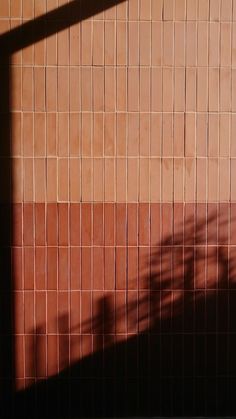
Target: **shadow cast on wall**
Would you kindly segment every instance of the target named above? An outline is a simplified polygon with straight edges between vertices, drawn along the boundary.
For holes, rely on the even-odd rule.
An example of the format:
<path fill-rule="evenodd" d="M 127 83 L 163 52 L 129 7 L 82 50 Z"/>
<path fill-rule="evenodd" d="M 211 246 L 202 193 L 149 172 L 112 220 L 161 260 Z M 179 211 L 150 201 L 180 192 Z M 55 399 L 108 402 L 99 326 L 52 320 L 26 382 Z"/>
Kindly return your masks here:
<path fill-rule="evenodd" d="M 191 218 L 185 220 L 184 224 L 176 226 L 175 235 L 166 235 L 160 243 L 148 250 L 152 253 L 144 257 L 142 274 L 139 280 L 140 288 L 130 302 L 116 306 L 115 312 L 111 296 L 103 297 L 99 300 L 97 314 L 80 326 L 83 334 L 74 334 L 68 327 L 68 314 L 64 313 L 58 320 L 60 333 L 58 337 L 62 372 L 46 380 L 39 381 L 27 389 L 17 394 L 15 400 L 16 416 L 42 418 L 57 417 L 170 416 L 235 415 L 236 360 L 235 356 L 236 342 L 236 291 L 234 255 L 229 253 L 228 218 L 214 214 L 199 219 L 197 223 Z M 91 335 L 91 326 L 93 337 L 93 353 L 69 365 L 69 353 L 73 345 L 81 346 L 81 341 Z M 36 331 L 32 331 L 32 346 L 28 357 L 34 357 L 33 364 L 40 366 L 40 330 L 45 330 L 42 324 Z M 121 333 L 120 324 L 125 322 L 126 333 Z M 216 234 L 220 244 L 216 246 Z"/>

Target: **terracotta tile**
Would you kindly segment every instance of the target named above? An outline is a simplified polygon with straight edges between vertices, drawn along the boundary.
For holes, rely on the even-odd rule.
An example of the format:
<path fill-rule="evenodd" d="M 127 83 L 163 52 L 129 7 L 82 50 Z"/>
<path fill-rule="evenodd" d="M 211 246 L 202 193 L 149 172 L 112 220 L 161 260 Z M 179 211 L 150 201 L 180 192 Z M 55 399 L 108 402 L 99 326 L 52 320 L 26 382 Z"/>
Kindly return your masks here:
<path fill-rule="evenodd" d="M 150 128 L 151 130 L 150 123 L 150 114 L 148 113 L 143 113 L 141 114 L 140 115 L 140 122 L 139 120 L 140 128 L 140 141 L 139 150 L 140 156 L 149 156 L 150 152 Z"/>
<path fill-rule="evenodd" d="M 208 107 L 208 93 L 207 95 L 208 89 L 208 70 L 207 68 L 199 67 L 197 71 L 197 111 L 207 111 Z"/>
<path fill-rule="evenodd" d="M 58 166 L 57 159 L 55 158 L 49 158 L 51 159 L 47 159 L 47 202 L 56 202 L 57 200 L 57 182 Z"/>
<path fill-rule="evenodd" d="M 162 27 L 163 27 L 161 22 L 158 22 L 152 21 L 151 29 L 152 33 L 151 32 L 152 39 L 156 41 L 151 43 L 151 61 L 153 66 L 160 66 L 162 61 Z"/>
<path fill-rule="evenodd" d="M 128 116 L 128 155 L 131 156 L 137 156 L 139 153 L 139 115 L 135 113 L 129 113 Z"/>
<path fill-rule="evenodd" d="M 58 243 L 58 207 L 56 203 L 49 203 L 48 205 L 47 203 L 46 216 L 46 227 L 47 241 L 47 245 L 52 246 L 56 246 Z"/>
<path fill-rule="evenodd" d="M 140 68 L 140 111 L 142 112 L 146 112 L 150 111 L 150 76 L 151 78 L 150 69 L 148 68 Z"/>
<path fill-rule="evenodd" d="M 39 246 L 42 246 L 46 244 L 46 214 L 45 205 L 44 203 L 40 203 L 35 205 L 35 244 Z"/>
<path fill-rule="evenodd" d="M 127 63 L 127 22 L 125 21 L 117 21 L 116 25 L 117 29 L 116 38 L 116 48 L 117 54 L 116 59 L 117 65 L 126 65 Z M 118 7 L 121 6 L 120 4 Z"/>
<path fill-rule="evenodd" d="M 82 65 L 91 65 L 92 63 L 92 22 L 88 20 L 81 23 L 81 43 L 82 47 L 81 60 Z"/>
<path fill-rule="evenodd" d="M 105 67 L 105 110 L 106 112 L 110 112 L 115 111 L 116 103 L 116 87 L 115 68 L 113 67 L 109 66 Z"/>
<path fill-rule="evenodd" d="M 220 111 L 224 111 L 229 112 L 231 109 L 231 73 L 230 69 L 226 68 L 221 68 L 220 71 Z"/>
<path fill-rule="evenodd" d="M 218 111 L 219 109 L 219 69 L 215 68 L 209 68 L 209 110 L 212 111 Z"/>
<path fill-rule="evenodd" d="M 217 20 L 215 21 L 219 20 L 220 16 L 220 2 L 221 4 L 220 0 L 214 0 L 210 2 L 210 20 Z"/>
<path fill-rule="evenodd" d="M 34 139 L 33 137 L 34 145 L 34 157 L 44 157 L 46 154 L 46 137 L 45 139 L 46 133 L 46 123 L 45 114 L 43 113 L 35 113 L 34 116 L 34 122 L 33 120 L 34 126 Z"/>
<path fill-rule="evenodd" d="M 181 111 L 183 112 L 185 109 L 185 70 L 181 68 L 177 68 L 175 69 L 174 78 L 174 110 L 178 112 Z"/>
<path fill-rule="evenodd" d="M 23 242 L 24 246 L 34 245 L 34 205 L 30 203 L 25 203 L 23 206 Z"/>
<path fill-rule="evenodd" d="M 38 291 L 36 291 L 35 300 L 36 300 L 35 309 L 35 318 L 37 331 L 43 334 L 46 332 L 46 292 Z"/>
<path fill-rule="evenodd" d="M 80 202 L 81 198 L 81 162 L 79 158 L 75 158 L 70 160 L 69 167 L 69 172 L 70 181 L 69 179 L 70 195 L 70 201 L 75 202 Z"/>
<path fill-rule="evenodd" d="M 47 65 L 53 65 L 57 64 L 57 34 L 55 30 L 55 34 L 52 35 L 46 38 L 46 61 Z M 52 26 L 53 24 L 55 28 L 56 27 L 55 23 L 51 22 L 50 23 Z"/>
<path fill-rule="evenodd" d="M 67 291 L 63 291 L 59 293 L 58 294 L 58 327 L 59 337 L 60 339 L 60 334 L 67 334 L 68 332 L 69 322 L 68 309 L 69 301 L 68 297 L 68 293 Z"/>
<path fill-rule="evenodd" d="M 161 200 L 161 159 L 159 158 L 154 158 L 150 159 L 150 201 L 153 202 L 160 202 Z"/>
<path fill-rule="evenodd" d="M 81 252 L 81 268 L 82 266 L 81 275 L 82 290 L 90 290 L 91 288 L 91 273 L 92 261 L 91 256 L 92 256 L 91 252 L 91 248 L 86 247 L 82 247 Z"/>
<path fill-rule="evenodd" d="M 137 289 L 138 281 L 138 248 L 136 247 L 128 247 L 128 251 L 127 268 L 127 281 L 128 289 L 131 290 L 135 290 Z"/>
<path fill-rule="evenodd" d="M 116 141 L 116 134 L 115 130 L 116 124 L 116 115 L 113 113 L 106 113 L 104 117 L 105 117 L 104 122 L 104 152 L 105 156 L 113 156 L 115 155 Z"/>
<path fill-rule="evenodd" d="M 197 91 L 197 75 L 196 68 L 191 68 L 191 67 L 186 69 L 186 111 L 196 111 Z"/>
<path fill-rule="evenodd" d="M 175 20 L 185 20 L 186 16 L 186 1 L 184 0 L 175 0 Z"/>
<path fill-rule="evenodd" d="M 199 114 L 197 115 L 196 132 L 196 148 L 197 156 L 202 156 L 202 157 L 207 155 L 207 114 Z"/>
<path fill-rule="evenodd" d="M 70 243 L 72 246 L 76 246 L 80 245 L 80 234 L 81 229 L 80 216 L 80 204 L 70 204 L 70 231 Z"/>
<path fill-rule="evenodd" d="M 23 162 L 21 158 L 15 158 L 12 162 L 12 171 L 14 178 L 14 189 L 12 192 L 12 202 L 22 202 L 23 200 L 23 166 Z M 6 195 L 8 195 L 8 191 L 6 191 Z M 6 173 L 5 171 L 4 169 L 4 173 Z"/>
<path fill-rule="evenodd" d="M 34 70 L 34 106 L 36 111 L 44 111 L 45 109 L 45 70 L 44 68 L 36 67 Z"/>
<path fill-rule="evenodd" d="M 106 203 L 104 207 L 104 228 L 105 246 L 114 246 L 115 244 L 115 205 L 112 203 Z"/>
<path fill-rule="evenodd" d="M 185 156 L 187 157 L 191 157 L 195 156 L 196 152 L 196 115 L 194 114 L 186 114 L 185 117 Z"/>
<path fill-rule="evenodd" d="M 190 158 L 186 158 L 185 163 L 185 200 L 188 202 L 194 202 L 195 200 L 195 183 L 196 173 L 195 175 L 196 169 L 196 163 L 194 159 Z"/>
<path fill-rule="evenodd" d="M 209 138 L 208 151 L 208 155 L 212 157 L 217 157 L 219 154 L 219 118 L 217 114 L 209 114 Z"/>
<path fill-rule="evenodd" d="M 128 111 L 132 112 L 140 110 L 139 109 L 139 69 L 134 67 L 128 67 Z"/>
<path fill-rule="evenodd" d="M 117 158 L 116 163 L 116 201 L 119 202 L 124 202 L 126 201 L 126 197 L 127 181 L 126 182 L 127 176 L 127 162 L 125 158 Z"/>
<path fill-rule="evenodd" d="M 47 152 L 47 156 L 54 156 L 56 155 L 57 147 L 56 132 L 57 134 L 57 115 L 54 113 L 48 113 L 46 116 L 46 142 Z"/>
<path fill-rule="evenodd" d="M 232 28 L 231 23 L 226 22 L 222 22 L 221 24 L 220 31 L 220 39 L 221 43 L 220 48 L 220 62 L 222 66 L 230 66 L 231 64 L 231 32 Z"/>
<path fill-rule="evenodd" d="M 219 138 L 219 153 L 220 157 L 227 157 L 229 156 L 230 142 L 230 115 L 226 114 L 222 114 L 221 116 L 220 114 L 220 125 L 219 129 L 220 133 Z"/>
<path fill-rule="evenodd" d="M 165 66 L 169 66 L 173 65 L 174 55 L 174 50 L 173 41 L 174 37 L 173 36 L 174 26 L 172 22 L 163 22 L 163 65 Z"/>
<path fill-rule="evenodd" d="M 98 158 L 94 160 L 93 165 L 93 182 L 94 186 L 93 199 L 96 202 L 102 202 L 104 199 L 104 161 L 102 158 Z"/>
<path fill-rule="evenodd" d="M 68 201 L 69 193 L 69 186 L 68 182 L 69 178 L 68 167 L 68 159 L 64 158 L 62 158 L 58 160 L 58 197 L 59 201 Z"/>
<path fill-rule="evenodd" d="M 81 242 L 83 246 L 88 246 L 92 244 L 92 205 L 88 203 L 83 203 L 81 206 Z"/>
<path fill-rule="evenodd" d="M 91 201 L 92 199 L 92 163 L 91 159 L 87 158 L 85 160 L 85 157 L 82 161 L 81 176 L 82 174 L 81 193 L 82 201 Z"/>
<path fill-rule="evenodd" d="M 163 156 L 173 156 L 173 114 L 169 113 L 163 116 L 163 139 L 162 150 Z"/>
<path fill-rule="evenodd" d="M 23 116 L 23 153 L 24 157 L 32 157 L 33 155 L 33 140 L 32 142 L 33 136 L 33 114 L 31 113 L 24 113 Z"/>
<path fill-rule="evenodd" d="M 93 136 L 93 155 L 94 157 L 103 155 L 104 143 L 104 115 L 99 113 L 95 113 L 94 115 L 93 124 L 94 129 Z"/>
<path fill-rule="evenodd" d="M 129 205 L 127 207 L 127 226 L 128 242 L 128 246 L 135 246 L 137 245 L 138 237 L 138 208 L 137 204 L 133 203 L 129 203 Z"/>
<path fill-rule="evenodd" d="M 34 248 L 32 247 L 25 247 L 24 250 L 24 290 L 32 290 L 35 288 L 34 275 L 34 265 L 35 261 L 34 254 Z"/>
<path fill-rule="evenodd" d="M 105 41 L 105 65 L 113 65 L 115 64 L 116 56 L 116 44 L 115 29 L 116 29 L 114 21 L 105 21 L 105 31 L 104 35 Z"/>
<path fill-rule="evenodd" d="M 140 65 L 146 65 L 146 66 L 150 65 L 151 59 L 151 23 L 149 22 L 140 22 L 139 28 L 140 32 L 140 47 L 139 45 L 140 51 Z"/>
<path fill-rule="evenodd" d="M 232 36 L 231 34 L 232 38 L 232 53 L 231 51 L 232 57 L 232 65 L 235 66 L 236 58 L 236 53 L 235 49 L 236 41 L 236 25 L 234 21 L 232 24 Z M 236 11 L 236 6 L 235 9 Z"/>
<path fill-rule="evenodd" d="M 34 164 L 35 192 L 35 201 L 38 202 L 45 202 L 46 196 L 46 160 L 43 158 L 38 158 L 34 159 Z"/>
<path fill-rule="evenodd" d="M 161 206 L 161 244 L 164 245 L 169 245 L 172 243 L 173 239 L 173 205 L 169 203 L 163 203 Z"/>
<path fill-rule="evenodd" d="M 128 54 L 128 58 L 129 66 L 139 65 L 139 27 L 138 22 L 134 22 L 130 21 L 128 23 L 128 43 L 133 47 L 129 48 Z"/>
<path fill-rule="evenodd" d="M 47 247 L 47 289 L 50 290 L 56 290 L 58 285 L 58 279 L 57 281 L 58 275 L 58 249 L 55 247 Z"/>
<path fill-rule="evenodd" d="M 139 213 L 138 217 L 139 223 L 139 235 L 138 233 L 139 239 L 139 245 L 149 245 L 150 237 L 150 205 L 146 203 L 140 203 L 139 206 Z"/>
<path fill-rule="evenodd" d="M 149 159 L 147 158 L 142 158 L 141 160 L 140 158 L 139 169 L 139 200 L 142 202 L 148 202 L 150 199 L 150 178 Z"/>
<path fill-rule="evenodd" d="M 115 248 L 113 247 L 105 247 L 104 250 L 105 257 L 104 262 L 104 286 L 105 290 L 114 290 L 115 282 Z"/>
<path fill-rule="evenodd" d="M 198 66 L 208 66 L 208 36 L 209 38 L 208 31 L 208 23 L 206 22 L 198 22 L 198 30 L 197 49 L 197 62 Z"/>
<path fill-rule="evenodd" d="M 59 242 L 58 242 L 60 246 L 68 246 L 69 242 L 69 207 L 67 203 L 62 203 L 58 205 L 58 226 L 59 238 Z"/>
<path fill-rule="evenodd" d="M 208 199 L 210 202 L 214 202 L 218 200 L 218 178 L 219 180 L 218 172 L 218 168 L 219 164 L 218 159 L 214 158 L 209 158 L 208 167 Z"/>
<path fill-rule="evenodd" d="M 59 290 L 65 290 L 69 289 L 69 251 L 68 247 L 59 247 L 58 256 L 58 284 Z"/>
<path fill-rule="evenodd" d="M 196 22 L 190 21 L 186 23 L 186 65 L 189 66 L 196 66 L 197 54 L 197 27 Z"/>
<path fill-rule="evenodd" d="M 93 64 L 96 65 L 103 65 L 104 63 L 104 22 L 100 21 L 94 21 L 93 26 L 93 52 L 92 50 L 93 56 Z"/>
<path fill-rule="evenodd" d="M 184 161 L 181 157 L 180 159 L 174 159 L 174 187 L 173 185 L 174 191 L 174 202 L 183 202 L 184 200 Z"/>
<path fill-rule="evenodd" d="M 93 243 L 96 247 L 97 245 L 102 246 L 104 243 L 104 224 L 103 217 L 104 219 L 103 212 L 103 203 L 97 203 L 93 204 Z"/>
<path fill-rule="evenodd" d="M 184 155 L 184 118 L 183 114 L 182 114 L 176 113 L 178 114 L 174 114 L 174 148 L 173 153 L 175 157 L 179 157 Z"/>
<path fill-rule="evenodd" d="M 70 89 L 69 96 L 69 103 L 70 111 L 80 111 L 81 109 L 81 73 L 80 68 L 76 67 L 70 67 L 69 72 L 69 85 Z"/>
<path fill-rule="evenodd" d="M 196 183 L 197 181 L 196 188 L 196 198 L 197 202 L 206 202 L 207 198 L 207 180 L 206 182 L 207 176 L 207 160 L 205 159 L 197 159 L 196 166 Z"/>
<path fill-rule="evenodd" d="M 165 158 L 163 159 L 162 160 L 162 201 L 164 202 L 168 202 L 172 201 L 173 197 L 173 159 L 169 158 Z"/>
<path fill-rule="evenodd" d="M 81 110 L 84 111 L 91 111 L 92 107 L 92 92 L 91 87 L 92 83 L 92 72 L 90 67 L 82 67 L 81 70 L 82 93 L 81 104 Z"/>
<path fill-rule="evenodd" d="M 199 0 L 198 7 L 198 19 L 201 20 L 208 20 L 209 18 L 209 2 L 204 0 Z"/>
<path fill-rule="evenodd" d="M 104 109 L 104 91 L 105 75 L 104 68 L 100 67 L 95 67 L 94 66 L 92 75 L 93 79 L 93 107 L 94 111 L 103 111 Z"/>
<path fill-rule="evenodd" d="M 66 112 L 69 108 L 69 69 L 65 67 L 58 67 L 58 84 L 60 87 L 60 89 L 58 89 L 58 111 Z"/>
<path fill-rule="evenodd" d="M 103 290 L 104 288 L 104 247 L 94 247 L 93 250 L 93 289 L 96 290 Z"/>
<path fill-rule="evenodd" d="M 53 67 L 47 67 L 46 70 L 46 109 L 48 112 L 51 111 L 56 111 L 57 109 L 57 84 L 58 82 L 57 77 L 58 77 L 57 73 L 57 69 Z"/>
<path fill-rule="evenodd" d="M 105 172 L 104 176 L 105 190 L 105 202 L 114 202 L 115 200 L 116 193 L 115 186 L 115 162 L 114 158 L 106 158 L 105 161 Z"/>
<path fill-rule="evenodd" d="M 116 93 L 116 98 L 117 104 L 116 102 L 117 109 L 118 111 L 122 111 L 123 112 L 127 110 L 127 69 L 122 67 L 118 67 L 116 70 L 116 86 L 117 84 Z"/>
<path fill-rule="evenodd" d="M 48 358 L 48 375 L 51 376 L 52 376 L 58 373 L 58 336 L 56 335 L 48 335 L 47 338 Z"/>
<path fill-rule="evenodd" d="M 151 114 L 151 118 L 150 125 L 151 123 L 150 130 L 150 152 L 151 156 L 160 156 L 161 154 L 161 135 L 162 123 L 162 119 L 161 115 L 157 114 Z"/>
<path fill-rule="evenodd" d="M 229 201 L 230 197 L 230 165 L 228 159 L 223 158 L 219 160 L 219 198 L 220 202 L 225 201 Z"/>
<path fill-rule="evenodd" d="M 34 180 L 33 163 L 33 159 L 29 158 L 25 159 L 23 159 L 23 189 L 24 201 L 26 202 L 30 202 L 34 201 L 34 188 L 33 184 Z M 22 189 L 22 185 L 18 185 L 18 192 L 17 196 L 21 196 L 20 192 L 21 187 Z M 19 171 L 18 174 L 19 176 Z"/>
<path fill-rule="evenodd" d="M 151 82 L 152 86 L 151 99 L 151 109 L 153 112 L 156 111 L 162 111 L 163 91 L 163 78 L 162 69 L 157 67 L 153 67 L 151 71 Z"/>
<path fill-rule="evenodd" d="M 70 65 L 78 65 L 80 64 L 81 50 L 81 34 L 80 29 L 81 27 L 79 23 L 76 23 L 70 27 L 70 36 L 69 40 L 70 44 Z"/>
<path fill-rule="evenodd" d="M 219 56 L 220 48 L 220 42 L 219 44 L 220 38 L 220 28 L 219 23 L 213 22 L 209 24 L 209 66 L 211 66 L 218 67 L 219 66 L 220 54 Z"/>
<path fill-rule="evenodd" d="M 92 152 L 92 114 L 90 113 L 83 113 L 82 116 L 82 123 L 81 142 L 81 152 L 82 156 L 91 156 Z"/>
<path fill-rule="evenodd" d="M 116 231 L 116 245 L 119 246 L 125 246 L 126 242 L 127 224 L 127 205 L 124 203 L 120 203 L 116 204 L 116 217 L 115 221 L 116 223 L 115 227 Z"/>
<path fill-rule="evenodd" d="M 117 156 L 126 156 L 127 154 L 126 150 L 127 146 L 127 114 L 125 113 L 118 113 L 117 116 L 116 120 L 117 124 L 116 129 L 117 140 L 116 149 Z"/>
<path fill-rule="evenodd" d="M 81 249 L 77 247 L 71 247 L 70 250 L 70 287 L 72 290 L 76 290 L 81 289 Z"/>
<path fill-rule="evenodd" d="M 127 176 L 127 196 L 128 202 L 137 202 L 138 198 L 138 162 L 136 158 L 130 158 L 128 159 Z"/>
<path fill-rule="evenodd" d="M 126 249 L 123 247 L 117 247 L 116 250 L 116 290 L 122 290 L 126 289 L 126 280 L 127 282 L 126 275 Z M 117 292 L 116 294 L 116 301 L 117 299 Z"/>

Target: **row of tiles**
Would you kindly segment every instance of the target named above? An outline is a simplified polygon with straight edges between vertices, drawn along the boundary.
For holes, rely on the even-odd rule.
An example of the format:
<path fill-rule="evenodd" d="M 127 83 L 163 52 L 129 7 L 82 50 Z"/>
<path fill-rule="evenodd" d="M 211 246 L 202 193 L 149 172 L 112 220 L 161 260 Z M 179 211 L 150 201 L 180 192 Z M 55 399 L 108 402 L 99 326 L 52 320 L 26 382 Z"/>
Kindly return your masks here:
<path fill-rule="evenodd" d="M 236 144 L 234 140 L 236 133 L 236 113 L 186 113 L 182 112 L 174 113 L 101 113 L 67 113 L 23 112 L 25 113 L 16 112 L 12 114 L 11 157 L 129 157 L 232 157 L 236 157 Z M 1 133 L 3 138 L 7 136 L 7 119 L 0 114 L 0 121 Z M 0 149 L 0 156 L 7 156 L 7 147 L 3 144 Z"/>
<path fill-rule="evenodd" d="M 236 59 L 235 51 L 236 35 L 236 22 L 172 22 L 136 22 L 132 21 L 114 22 L 107 21 L 91 22 L 87 21 L 54 34 L 47 39 L 47 33 L 45 27 L 45 39 L 34 45 L 34 36 L 32 32 L 32 45 L 14 54 L 11 62 L 15 64 L 32 65 L 53 65 L 64 66 L 68 65 L 103 66 L 122 65 L 136 66 L 140 65 L 147 66 L 205 66 L 209 65 L 214 67 L 235 65 Z"/>
<path fill-rule="evenodd" d="M 24 203 L 26 204 L 13 204 L 12 209 L 12 244 L 16 246 L 81 246 L 173 246 L 214 245 L 236 245 L 236 204 L 153 204 L 143 203 L 137 204 L 93 203 L 71 204 L 65 203 L 41 204 Z M 10 221 L 10 212 L 8 206 L 1 206 L 1 218 L 5 220 L 6 231 L 2 234 L 1 241 L 3 245 L 8 243 L 7 227 Z"/>
<path fill-rule="evenodd" d="M 148 20 L 152 19 L 157 20 L 185 20 L 183 19 L 192 20 L 206 20 L 210 19 L 215 21 L 220 20 L 236 20 L 236 9 L 235 0 L 156 0 L 139 0 L 117 1 L 117 5 L 108 8 L 109 4 L 104 1 L 100 13 L 96 13 L 93 17 L 92 9 L 96 1 L 90 0 L 88 2 L 82 1 L 77 7 L 79 16 L 90 10 L 94 20 L 101 19 L 106 19 L 111 20 L 118 19 L 141 19 Z M 52 11 L 61 6 L 68 4 L 68 7 L 64 8 L 60 14 L 47 16 L 49 20 L 58 19 L 64 18 L 69 20 L 75 16 L 71 16 L 72 9 L 70 8 L 68 0 L 51 0 L 47 3 L 46 0 L 37 0 L 33 3 L 26 0 L 15 0 L 13 5 L 9 0 L 2 0 L 0 10 L 0 18 L 5 17 L 31 19 Z"/>
<path fill-rule="evenodd" d="M 34 158 L 15 158 L 11 160 L 13 179 L 12 198 L 13 202 L 93 202 L 141 202 L 163 203 L 168 202 L 204 203 L 209 202 L 223 202 L 227 203 L 236 201 L 236 190 L 234 181 L 236 170 L 236 159 L 222 158 L 197 159 L 189 158 L 114 158 L 107 158 Z M 9 174 L 9 159 L 4 157 L 1 161 L 1 171 L 3 179 Z M 0 197 L 1 202 L 6 202 L 9 198 L 9 186 L 6 182 Z"/>
<path fill-rule="evenodd" d="M 210 68 L 206 67 L 190 68 L 152 67 L 127 67 L 118 68 L 114 67 L 58 67 L 18 67 L 13 67 L 12 90 L 12 110 L 28 112 L 37 111 L 60 112 L 79 111 L 90 112 L 97 111 L 113 112 L 117 111 L 140 112 L 171 112 L 175 111 L 184 112 L 236 112 L 235 98 L 236 80 L 236 69 L 223 67 L 219 68 Z"/>

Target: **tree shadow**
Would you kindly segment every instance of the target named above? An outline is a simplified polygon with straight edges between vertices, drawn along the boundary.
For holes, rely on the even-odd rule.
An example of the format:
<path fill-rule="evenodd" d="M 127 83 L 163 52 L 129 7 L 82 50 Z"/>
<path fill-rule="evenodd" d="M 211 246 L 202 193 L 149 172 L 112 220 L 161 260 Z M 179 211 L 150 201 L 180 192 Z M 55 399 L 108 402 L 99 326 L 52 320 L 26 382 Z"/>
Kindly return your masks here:
<path fill-rule="evenodd" d="M 59 344 L 61 372 L 45 380 L 39 380 L 32 386 L 16 395 L 16 406 L 20 417 L 50 418 L 75 417 L 182 416 L 231 416 L 235 414 L 235 399 L 234 395 L 236 366 L 235 354 L 236 342 L 236 290 L 234 257 L 229 254 L 228 226 L 228 218 L 211 213 L 208 217 L 199 218 L 197 222 L 191 217 L 182 224 L 175 225 L 175 235 L 167 235 L 157 244 L 148 248 L 149 253 L 141 259 L 142 268 L 139 277 L 139 289 L 131 293 L 127 290 L 125 303 L 118 303 L 114 306 L 112 293 L 98 299 L 96 314 L 75 328 L 81 332 L 73 334 L 73 330 L 68 327 L 68 313 L 64 313 L 59 319 Z M 79 349 L 79 361 L 71 362 L 69 356 L 73 351 Z M 35 346 L 30 353 L 38 354 L 37 331 L 31 331 L 36 337 Z M 215 241 L 215 227 L 218 221 L 218 246 Z"/>

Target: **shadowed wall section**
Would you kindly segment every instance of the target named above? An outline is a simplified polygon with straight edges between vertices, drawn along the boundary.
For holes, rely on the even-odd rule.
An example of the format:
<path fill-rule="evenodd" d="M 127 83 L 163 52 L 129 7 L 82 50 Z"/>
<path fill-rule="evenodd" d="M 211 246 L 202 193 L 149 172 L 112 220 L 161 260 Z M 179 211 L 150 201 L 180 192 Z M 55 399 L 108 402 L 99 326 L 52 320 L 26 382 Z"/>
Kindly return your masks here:
<path fill-rule="evenodd" d="M 14 1 L 2 0 L 0 7 L 1 80 L 5 88 L 1 105 L 1 169 L 6 183 L 1 195 L 1 209 L 4 216 L 1 271 L 4 277 L 0 311 L 2 348 L 0 381 L 3 414 L 16 417 L 65 417 L 189 415 L 236 415 L 234 395 L 236 375 L 235 353 L 236 343 L 235 301 L 236 191 L 234 180 L 236 172 L 235 128 L 236 124 L 235 80 L 236 4 L 234 0 L 134 0 Z"/>

